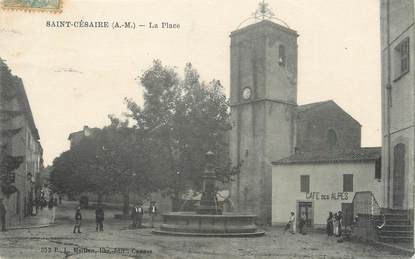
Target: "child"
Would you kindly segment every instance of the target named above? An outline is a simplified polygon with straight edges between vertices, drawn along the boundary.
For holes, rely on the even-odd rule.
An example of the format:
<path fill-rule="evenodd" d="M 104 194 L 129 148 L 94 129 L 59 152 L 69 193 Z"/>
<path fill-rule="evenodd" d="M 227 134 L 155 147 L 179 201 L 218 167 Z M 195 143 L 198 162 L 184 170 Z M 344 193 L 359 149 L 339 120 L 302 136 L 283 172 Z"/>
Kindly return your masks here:
<path fill-rule="evenodd" d="M 82 217 L 80 209 L 82 208 L 78 207 L 76 211 L 75 218 L 75 225 L 73 231 L 73 233 L 76 233 L 76 229 L 78 229 L 78 233 L 81 233 L 80 230 L 81 223 Z"/>

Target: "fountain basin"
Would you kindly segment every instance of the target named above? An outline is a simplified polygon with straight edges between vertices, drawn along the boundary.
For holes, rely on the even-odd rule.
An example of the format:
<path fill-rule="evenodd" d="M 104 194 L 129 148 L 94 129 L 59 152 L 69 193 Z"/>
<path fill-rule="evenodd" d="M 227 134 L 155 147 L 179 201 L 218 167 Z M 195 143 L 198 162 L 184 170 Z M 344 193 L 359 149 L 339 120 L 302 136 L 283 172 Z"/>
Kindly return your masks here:
<path fill-rule="evenodd" d="M 221 215 L 199 214 L 192 212 L 171 212 L 162 215 L 163 219 L 163 223 L 158 230 L 154 230 L 153 233 L 158 234 L 184 235 L 187 236 L 237 236 L 241 237 L 246 236 L 261 236 L 266 232 L 258 230 L 255 224 L 256 215 L 250 215 L 227 213 Z"/>

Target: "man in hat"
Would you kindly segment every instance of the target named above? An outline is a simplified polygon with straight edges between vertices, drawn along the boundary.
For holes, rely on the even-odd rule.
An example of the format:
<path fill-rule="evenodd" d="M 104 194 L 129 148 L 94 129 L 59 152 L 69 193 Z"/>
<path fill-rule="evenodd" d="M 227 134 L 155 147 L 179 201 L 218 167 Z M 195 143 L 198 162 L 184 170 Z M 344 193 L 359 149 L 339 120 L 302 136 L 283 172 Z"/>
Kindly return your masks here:
<path fill-rule="evenodd" d="M 3 203 L 3 198 L 0 198 L 0 215 L 1 227 L 1 231 L 6 231 L 6 209 Z"/>
<path fill-rule="evenodd" d="M 134 230 L 137 226 L 138 214 L 138 205 L 136 204 L 132 207 L 131 214 L 132 223 L 132 227 Z"/>
<path fill-rule="evenodd" d="M 142 226 L 142 221 L 144 213 L 144 210 L 142 206 L 143 204 L 144 203 L 140 201 L 138 204 L 138 211 L 137 209 L 138 217 L 138 227 L 141 228 Z"/>
<path fill-rule="evenodd" d="M 131 215 L 132 217 L 132 228 L 137 228 L 137 223 L 140 228 L 142 224 L 142 219 L 144 211 L 143 210 L 142 206 L 142 202 L 137 202 L 137 203 L 132 209 Z"/>
<path fill-rule="evenodd" d="M 98 204 L 96 210 L 95 209 L 96 221 L 96 231 L 103 231 L 104 212 L 103 208 L 102 208 L 101 204 Z"/>
<path fill-rule="evenodd" d="M 151 227 L 154 228 L 154 221 L 157 214 L 157 208 L 155 204 L 157 203 L 155 201 L 151 201 L 151 204 L 149 208 L 149 213 L 151 220 Z"/>
<path fill-rule="evenodd" d="M 80 229 L 81 225 L 82 217 L 81 212 L 81 208 L 79 205 L 76 210 L 75 219 L 75 225 L 73 231 L 73 233 L 76 233 L 76 230 L 78 231 L 77 233 L 81 233 Z"/>

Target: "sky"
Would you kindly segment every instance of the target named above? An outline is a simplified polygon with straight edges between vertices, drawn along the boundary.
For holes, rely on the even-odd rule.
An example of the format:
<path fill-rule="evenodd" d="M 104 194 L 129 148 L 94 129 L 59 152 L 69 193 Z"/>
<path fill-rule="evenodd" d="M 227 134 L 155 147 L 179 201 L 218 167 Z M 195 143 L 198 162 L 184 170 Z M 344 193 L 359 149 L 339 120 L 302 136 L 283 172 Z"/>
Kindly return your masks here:
<path fill-rule="evenodd" d="M 137 83 L 137 77 L 150 67 L 154 59 L 159 59 L 166 65 L 173 67 L 182 75 L 186 63 L 190 61 L 198 71 L 204 81 L 220 80 L 228 97 L 230 71 L 229 60 L 230 34 L 257 9 L 259 0 L 157 0 L 63 0 L 63 10 L 60 14 L 0 10 L 0 58 L 5 59 L 13 74 L 22 77 L 44 151 L 45 166 L 51 164 L 54 158 L 69 148 L 68 134 L 81 130 L 84 126 L 101 127 L 109 123 L 108 114 L 122 115 L 126 111 L 124 97 L 132 98 L 141 104 L 143 88 Z M 276 17 L 283 20 L 300 35 L 298 39 L 298 103 L 303 104 L 331 99 L 362 124 L 362 146 L 381 146 L 380 55 L 379 0 L 267 0 L 269 5 Z M 137 29 L 59 28 L 46 27 L 46 21 L 82 21 L 135 22 Z M 180 29 L 149 29 L 149 22 L 180 24 Z M 146 27 L 137 27 L 142 23 Z"/>

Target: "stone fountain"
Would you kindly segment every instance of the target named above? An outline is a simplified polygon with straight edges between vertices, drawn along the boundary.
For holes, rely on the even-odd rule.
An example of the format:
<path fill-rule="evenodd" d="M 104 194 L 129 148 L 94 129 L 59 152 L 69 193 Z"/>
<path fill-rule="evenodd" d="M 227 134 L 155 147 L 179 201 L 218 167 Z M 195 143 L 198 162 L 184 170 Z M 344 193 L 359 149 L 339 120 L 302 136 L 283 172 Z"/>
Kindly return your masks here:
<path fill-rule="evenodd" d="M 159 229 L 153 231 L 153 233 L 158 234 L 182 235 L 189 236 L 261 236 L 266 232 L 258 230 L 255 223 L 256 215 L 228 213 L 223 213 L 221 209 L 217 206 L 216 197 L 216 174 L 214 168 L 214 153 L 209 151 L 206 155 L 206 163 L 202 185 L 202 196 L 200 201 L 200 205 L 195 212 L 173 212 L 162 214 L 163 222 Z"/>

